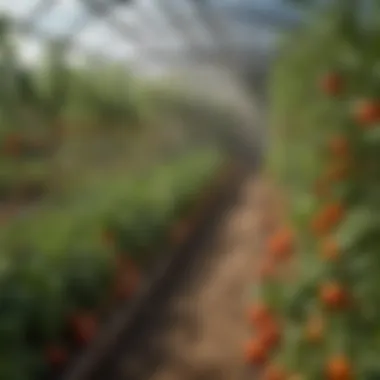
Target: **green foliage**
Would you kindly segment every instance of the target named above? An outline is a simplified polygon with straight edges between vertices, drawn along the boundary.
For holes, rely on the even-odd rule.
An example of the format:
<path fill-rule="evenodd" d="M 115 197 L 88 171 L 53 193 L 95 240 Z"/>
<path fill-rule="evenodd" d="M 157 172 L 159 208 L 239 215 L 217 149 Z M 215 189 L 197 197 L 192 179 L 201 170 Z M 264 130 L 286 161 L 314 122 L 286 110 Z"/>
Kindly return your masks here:
<path fill-rule="evenodd" d="M 90 310 L 96 318 L 101 317 L 103 303 L 112 303 L 117 273 L 121 270 L 116 263 L 120 256 L 131 260 L 143 277 L 152 268 L 174 244 L 171 234 L 173 227 L 184 219 L 224 163 L 220 151 L 209 149 L 192 151 L 181 145 L 171 162 L 161 163 L 171 154 L 166 151 L 157 159 L 157 136 L 168 131 L 160 129 L 162 121 L 157 118 L 157 99 L 119 64 L 90 64 L 86 67 L 69 65 L 67 57 L 67 46 L 60 40 L 47 45 L 44 59 L 35 66 L 24 67 L 17 56 L 10 23 L 4 21 L 0 26 L 0 71 L 2 82 L 0 90 L 0 182 L 1 211 L 5 214 L 6 206 L 15 204 L 20 213 L 7 219 L 0 231 L 0 243 L 2 250 L 0 257 L 0 376 L 7 379 L 43 379 L 49 366 L 46 350 L 56 345 L 69 351 L 77 346 L 68 332 L 71 314 Z M 38 185 L 45 189 L 44 197 L 37 202 L 28 202 L 25 208 L 23 194 Z M 146 159 L 143 164 L 134 166 L 133 155 L 136 151 Z M 112 234 L 112 245 L 103 241 L 106 231 Z M 134 276 L 123 272 L 126 279 Z"/>
<path fill-rule="evenodd" d="M 369 19 L 365 26 L 360 16 L 362 2 L 336 1 L 330 13 L 326 13 L 297 36 L 292 36 L 284 47 L 283 54 L 275 68 L 272 80 L 272 98 L 271 145 L 268 155 L 269 170 L 284 190 L 289 200 L 289 223 L 294 229 L 296 245 L 292 259 L 285 263 L 278 263 L 278 268 L 297 267 L 297 277 L 291 284 L 277 283 L 263 284 L 264 290 L 270 288 L 269 304 L 274 299 L 285 336 L 278 351 L 273 353 L 273 362 L 280 363 L 288 372 L 309 380 L 325 377 L 332 361 L 343 357 L 344 375 L 329 374 L 328 379 L 340 379 L 376 377 L 376 361 L 380 350 L 379 329 L 378 263 L 379 237 L 378 201 L 379 161 L 374 148 L 378 149 L 378 130 L 380 117 L 378 64 L 380 55 L 374 41 L 380 38 L 380 29 Z M 313 341 L 307 334 L 310 317 L 317 317 L 324 323 L 318 341 Z M 348 150 L 338 152 L 330 147 L 336 136 L 343 137 Z M 340 177 L 331 176 L 331 169 L 338 163 L 346 165 L 350 170 Z M 314 184 L 322 179 L 327 191 L 318 192 Z M 330 78 L 342 80 L 337 91 Z M 366 114 L 365 105 L 372 107 L 375 112 Z M 319 215 L 320 210 L 329 212 Z M 364 107 L 360 102 L 366 100 Z M 320 215 L 328 217 L 320 219 Z"/>
<path fill-rule="evenodd" d="M 169 237 L 170 228 L 180 219 L 187 215 L 189 209 L 199 197 L 223 164 L 219 151 L 203 150 L 186 155 L 172 163 L 154 167 L 151 171 L 104 184 L 102 188 L 83 195 L 77 199 L 60 207 L 36 210 L 33 215 L 12 223 L 2 230 L 1 244 L 3 249 L 0 262 L 0 374 L 20 370 L 19 379 L 39 379 L 42 371 L 47 364 L 42 352 L 51 344 L 69 344 L 65 333 L 69 317 L 73 311 L 90 310 L 97 311 L 103 301 L 109 299 L 112 282 L 115 278 L 115 257 L 121 254 L 132 260 L 142 273 L 159 260 L 171 244 Z M 115 244 L 111 247 L 105 245 L 102 237 L 105 231 L 112 231 Z M 25 363 L 20 367 L 20 356 L 25 356 Z"/>
<path fill-rule="evenodd" d="M 335 14 L 331 15 L 322 19 L 318 19 L 309 28 L 298 35 L 289 38 L 282 48 L 283 53 L 274 70 L 271 82 L 270 89 L 272 99 L 271 126 L 271 142 L 274 154 L 269 157 L 269 170 L 274 172 L 276 176 L 280 176 L 285 181 L 291 178 L 292 182 L 296 182 L 300 172 L 312 174 L 319 166 L 320 160 L 316 153 L 316 149 L 319 145 L 328 128 L 337 124 L 341 118 L 340 114 L 331 104 L 325 100 L 320 92 L 315 79 L 321 76 L 328 68 L 335 67 L 341 62 L 341 53 L 344 48 L 344 41 L 334 33 L 335 25 Z M 291 151 L 288 148 L 291 141 L 292 147 Z M 294 80 L 295 76 L 299 80 Z"/>
<path fill-rule="evenodd" d="M 1 56 L 0 62 L 2 77 L 0 104 L 0 112 L 6 116 L 2 128 L 11 129 L 25 127 L 30 118 L 43 122 L 46 128 L 51 128 L 60 123 L 70 122 L 78 126 L 84 123 L 97 123 L 98 125 L 134 127 L 141 122 L 142 114 L 139 109 L 141 98 L 134 82 L 123 67 L 115 65 L 92 65 L 91 69 L 84 67 L 74 67 L 68 63 L 68 46 L 65 41 L 57 40 L 51 41 L 46 47 L 44 61 L 36 67 L 24 68 L 18 58 L 14 47 L 12 31 L 9 25 L 4 27 L 0 46 Z M 28 117 L 20 118 L 20 107 L 23 113 L 27 113 Z"/>
<path fill-rule="evenodd" d="M 4 18 L 1 23 L 0 58 L 0 73 L 1 77 L 0 100 L 0 196 L 3 201 L 12 201 L 18 197 L 28 200 L 38 198 L 31 193 L 40 193 L 45 196 L 51 189 L 61 191 L 68 181 L 62 178 L 62 162 L 67 162 L 68 158 L 63 156 L 74 155 L 72 151 L 74 144 L 80 145 L 79 149 L 86 152 L 86 146 L 94 145 L 91 140 L 101 133 L 105 134 L 104 143 L 118 139 L 118 142 L 134 138 L 146 129 L 147 124 L 152 124 L 152 108 L 143 89 L 121 64 L 91 64 L 87 66 L 73 65 L 68 62 L 68 47 L 66 41 L 54 40 L 46 45 L 43 59 L 35 65 L 27 66 L 23 65 L 18 56 L 15 46 L 15 38 L 10 21 Z M 85 159 L 84 154 L 76 159 L 78 168 Z M 57 181 L 57 173 L 61 174 Z"/>

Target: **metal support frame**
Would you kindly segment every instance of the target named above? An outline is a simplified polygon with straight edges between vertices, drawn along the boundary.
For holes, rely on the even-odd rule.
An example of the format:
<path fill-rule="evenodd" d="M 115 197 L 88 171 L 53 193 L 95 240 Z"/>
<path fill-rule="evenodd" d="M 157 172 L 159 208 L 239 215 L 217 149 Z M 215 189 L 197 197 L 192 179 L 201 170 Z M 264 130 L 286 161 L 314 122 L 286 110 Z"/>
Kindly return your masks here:
<path fill-rule="evenodd" d="M 233 40 L 234 30 L 230 26 L 228 20 L 231 15 L 219 10 L 207 0 L 176 0 L 171 3 L 166 0 L 155 0 L 154 4 L 159 13 L 163 16 L 170 30 L 182 39 L 184 45 L 192 54 L 186 58 L 198 63 L 209 60 L 218 60 L 235 71 L 239 71 L 236 53 L 236 47 Z M 79 23 L 70 34 L 66 37 L 69 45 L 77 45 L 75 38 L 89 23 L 98 20 L 105 20 L 112 31 L 128 44 L 133 44 L 139 47 L 142 55 L 154 58 L 170 60 L 171 52 L 174 60 L 179 53 L 161 48 L 148 48 L 147 43 L 136 28 L 124 21 L 117 19 L 113 13 L 117 7 L 137 6 L 136 0 L 77 0 L 84 5 L 93 18 Z M 27 20 L 18 25 L 18 30 L 25 34 L 31 34 L 43 39 L 50 37 L 37 29 L 36 24 L 40 18 L 56 4 L 59 0 L 40 0 L 33 9 Z M 204 40 L 197 38 L 196 33 L 189 28 L 182 28 L 185 23 L 189 24 L 191 20 L 204 29 L 213 42 L 213 49 L 204 45 Z M 259 21 L 264 16 L 262 23 L 266 24 L 277 23 L 275 16 L 272 21 L 270 15 L 262 12 L 250 10 L 250 19 Z M 196 17 L 191 17 L 180 9 L 181 2 L 187 2 Z M 288 22 L 286 28 L 296 25 Z M 147 18 L 154 19 L 153 15 Z"/>

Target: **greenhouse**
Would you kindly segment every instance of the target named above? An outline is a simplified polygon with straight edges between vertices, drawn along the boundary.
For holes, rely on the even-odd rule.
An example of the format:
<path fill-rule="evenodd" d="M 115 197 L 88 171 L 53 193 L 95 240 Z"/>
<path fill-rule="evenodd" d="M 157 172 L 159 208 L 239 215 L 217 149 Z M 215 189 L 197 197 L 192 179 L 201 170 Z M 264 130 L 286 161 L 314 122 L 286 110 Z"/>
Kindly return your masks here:
<path fill-rule="evenodd" d="M 380 5 L 376 0 L 0 0 L 0 334 L 0 380 L 221 380 L 257 378 L 263 380 L 376 380 L 380 375 L 377 359 L 380 351 L 377 269 L 378 257 L 377 205 L 380 170 L 378 155 L 380 116 Z"/>

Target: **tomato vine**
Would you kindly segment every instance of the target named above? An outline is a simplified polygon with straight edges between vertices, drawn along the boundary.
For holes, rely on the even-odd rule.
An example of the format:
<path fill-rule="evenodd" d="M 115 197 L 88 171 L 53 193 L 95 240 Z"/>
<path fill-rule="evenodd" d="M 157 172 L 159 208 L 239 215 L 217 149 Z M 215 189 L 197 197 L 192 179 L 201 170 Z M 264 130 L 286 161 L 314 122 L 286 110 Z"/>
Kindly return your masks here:
<path fill-rule="evenodd" d="M 271 84 L 272 97 L 271 144 L 268 154 L 268 169 L 289 201 L 286 218 L 278 229 L 274 230 L 264 246 L 264 261 L 271 257 L 270 266 L 262 276 L 262 298 L 259 302 L 260 310 L 265 310 L 265 324 L 249 317 L 255 328 L 246 353 L 248 362 L 260 368 L 263 379 L 312 379 L 347 380 L 355 378 L 369 379 L 380 375 L 377 359 L 380 348 L 378 277 L 379 220 L 377 216 L 379 204 L 375 195 L 379 182 L 380 80 L 379 73 L 380 51 L 379 3 L 353 0 L 337 1 L 331 3 L 303 32 L 290 38 L 274 71 Z M 274 323 L 278 328 L 280 337 L 274 346 L 268 345 L 263 336 Z M 293 282 L 283 274 L 293 267 Z"/>

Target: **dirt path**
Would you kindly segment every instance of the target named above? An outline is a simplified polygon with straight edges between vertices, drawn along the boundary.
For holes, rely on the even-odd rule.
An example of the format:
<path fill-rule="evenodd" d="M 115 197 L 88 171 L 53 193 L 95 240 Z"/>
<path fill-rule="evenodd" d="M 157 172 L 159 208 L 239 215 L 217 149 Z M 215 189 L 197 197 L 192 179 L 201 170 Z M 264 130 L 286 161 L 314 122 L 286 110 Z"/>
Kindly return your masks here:
<path fill-rule="evenodd" d="M 239 202 L 227 215 L 210 246 L 204 248 L 204 254 L 210 259 L 199 262 L 195 272 L 188 276 L 178 288 L 172 298 L 149 316 L 152 328 L 134 343 L 133 351 L 124 353 L 119 367 L 114 369 L 117 380 L 236 380 L 247 378 L 247 372 L 242 359 L 242 346 L 248 335 L 245 316 L 247 290 L 254 273 L 256 235 L 258 231 L 257 193 L 259 189 L 255 181 L 250 178 L 242 192 Z"/>

